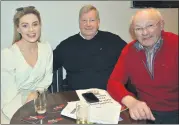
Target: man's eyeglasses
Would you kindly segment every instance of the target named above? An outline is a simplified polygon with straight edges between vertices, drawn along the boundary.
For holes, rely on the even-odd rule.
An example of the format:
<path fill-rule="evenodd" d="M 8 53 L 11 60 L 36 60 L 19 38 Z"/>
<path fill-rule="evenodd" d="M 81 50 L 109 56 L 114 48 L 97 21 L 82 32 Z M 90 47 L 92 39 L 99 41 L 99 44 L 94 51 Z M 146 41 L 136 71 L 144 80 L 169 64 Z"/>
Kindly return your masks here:
<path fill-rule="evenodd" d="M 158 24 L 160 21 L 159 21 L 155 24 L 151 24 L 144 27 L 142 27 L 134 28 L 135 32 L 140 34 L 145 30 L 150 31 L 154 29 Z"/>
<path fill-rule="evenodd" d="M 34 9 L 36 7 L 32 6 L 27 6 L 29 7 L 21 7 L 16 9 L 16 11 L 22 11 L 26 8 Z"/>

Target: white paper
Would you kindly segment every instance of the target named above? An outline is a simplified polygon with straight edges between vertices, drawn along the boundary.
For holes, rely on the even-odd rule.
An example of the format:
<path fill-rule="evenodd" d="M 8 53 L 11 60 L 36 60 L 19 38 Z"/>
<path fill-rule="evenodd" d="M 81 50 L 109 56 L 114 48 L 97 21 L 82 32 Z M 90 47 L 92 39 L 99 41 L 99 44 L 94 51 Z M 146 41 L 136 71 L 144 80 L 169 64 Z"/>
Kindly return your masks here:
<path fill-rule="evenodd" d="M 101 105 L 91 105 L 90 107 L 89 114 L 90 118 L 89 116 L 89 121 L 93 123 L 104 124 L 118 124 L 119 117 L 120 115 L 121 105 L 120 105 L 109 103 Z"/>
<path fill-rule="evenodd" d="M 76 91 L 76 92 L 81 102 L 82 101 L 86 101 L 82 95 L 83 93 L 90 92 L 94 93 L 99 100 L 99 102 L 94 103 L 90 103 L 89 118 L 89 122 L 105 124 L 118 124 L 119 119 L 120 115 L 121 105 L 117 102 L 109 95 L 107 91 L 95 88 L 91 88 L 93 89 L 77 90 Z M 74 102 L 69 102 L 68 104 L 61 113 L 63 115 L 71 118 L 76 119 L 76 112 L 71 113 L 76 107 L 76 101 Z"/>
<path fill-rule="evenodd" d="M 105 106 L 103 105 L 90 105 L 89 116 L 89 121 L 94 123 L 109 124 L 116 124 L 119 123 L 117 122 L 122 120 L 123 119 L 119 117 L 120 115 L 120 111 L 121 107 L 119 105 L 109 104 L 105 104 Z M 79 101 L 74 101 L 72 102 L 68 102 L 67 106 L 62 110 L 61 115 L 75 119 L 76 119 L 76 103 Z"/>
<path fill-rule="evenodd" d="M 71 102 L 68 102 L 67 106 L 62 110 L 61 115 L 66 116 L 71 118 L 76 119 L 76 103 L 79 101 L 75 101 Z"/>
<path fill-rule="evenodd" d="M 118 121 L 122 121 L 123 120 L 120 116 Z"/>
<path fill-rule="evenodd" d="M 77 90 L 76 91 L 76 92 L 80 100 L 81 101 L 85 101 L 87 103 L 83 96 L 82 95 L 83 93 L 90 92 L 94 93 L 95 95 L 99 100 L 99 102 L 94 103 L 90 103 L 89 110 L 89 122 L 105 124 L 118 124 L 118 121 L 122 119 L 120 117 L 121 105 L 110 96 L 107 91 L 95 88 L 91 88 L 93 89 Z M 79 101 L 75 101 L 73 102 L 68 102 L 67 106 L 62 110 L 61 115 L 63 115 L 71 118 L 76 119 L 76 113 L 75 108 L 76 110 L 76 103 Z"/>
<path fill-rule="evenodd" d="M 121 106 L 121 105 L 110 96 L 106 90 L 105 90 L 94 88 L 90 89 L 80 90 L 76 90 L 76 92 L 80 100 L 85 101 L 84 96 L 83 98 L 82 94 L 88 92 L 92 92 L 99 100 L 99 102 L 93 103 L 90 104 L 89 117 L 89 121 L 93 123 L 108 124 L 118 124 L 120 114 Z"/>
<path fill-rule="evenodd" d="M 82 95 L 84 93 L 88 92 L 92 92 L 94 95 L 95 93 L 95 95 L 99 100 L 99 102 L 93 103 L 92 104 L 96 105 L 100 104 L 104 105 L 102 104 L 106 104 L 110 103 L 120 105 L 120 104 L 111 97 L 106 90 L 105 90 L 94 88 L 90 89 L 78 90 L 76 90 L 76 92 L 80 100 L 85 101 L 86 101 Z"/>

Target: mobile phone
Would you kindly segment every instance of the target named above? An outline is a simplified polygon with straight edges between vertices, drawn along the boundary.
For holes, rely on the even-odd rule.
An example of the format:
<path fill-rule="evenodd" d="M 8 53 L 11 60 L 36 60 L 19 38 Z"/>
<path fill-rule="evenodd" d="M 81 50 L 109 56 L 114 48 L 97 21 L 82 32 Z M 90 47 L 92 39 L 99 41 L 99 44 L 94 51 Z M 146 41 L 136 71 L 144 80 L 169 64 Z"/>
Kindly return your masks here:
<path fill-rule="evenodd" d="M 89 93 L 83 93 L 82 95 L 85 99 L 86 101 L 90 103 L 99 102 L 99 99 L 91 92 L 87 92 Z"/>

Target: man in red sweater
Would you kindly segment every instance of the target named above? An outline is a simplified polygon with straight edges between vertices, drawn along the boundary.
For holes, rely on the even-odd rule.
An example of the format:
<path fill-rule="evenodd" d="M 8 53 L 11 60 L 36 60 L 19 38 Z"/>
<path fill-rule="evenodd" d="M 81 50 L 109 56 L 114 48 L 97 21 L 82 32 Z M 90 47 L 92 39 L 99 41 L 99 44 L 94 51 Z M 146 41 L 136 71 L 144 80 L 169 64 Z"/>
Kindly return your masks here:
<path fill-rule="evenodd" d="M 128 107 L 131 118 L 135 120 L 139 120 L 146 119 L 150 123 L 161 123 L 168 124 L 172 123 L 177 124 L 179 115 L 178 112 L 179 101 L 178 92 L 178 51 L 178 35 L 168 32 L 163 32 L 164 22 L 161 15 L 159 11 L 153 8 L 148 8 L 138 11 L 132 18 L 130 28 L 129 30 L 132 37 L 135 40 L 130 43 L 124 48 L 112 73 L 108 81 L 107 89 L 109 93 L 114 99 Z M 134 85 L 138 94 L 138 99 L 123 86 L 129 78 L 132 84 Z"/>

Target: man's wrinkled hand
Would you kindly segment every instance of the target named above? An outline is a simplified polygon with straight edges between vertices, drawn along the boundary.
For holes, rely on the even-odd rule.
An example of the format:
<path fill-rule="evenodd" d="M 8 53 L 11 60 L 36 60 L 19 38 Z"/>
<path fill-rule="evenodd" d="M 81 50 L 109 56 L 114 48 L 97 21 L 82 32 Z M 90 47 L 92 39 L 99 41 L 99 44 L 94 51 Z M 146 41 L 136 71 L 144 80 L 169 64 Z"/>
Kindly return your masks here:
<path fill-rule="evenodd" d="M 145 102 L 141 101 L 138 100 L 131 96 L 126 96 L 125 98 L 124 96 L 123 103 L 124 104 L 129 108 L 129 112 L 132 119 L 137 120 L 147 120 L 145 119 L 151 120 L 155 120 L 155 119 L 150 109 Z"/>

